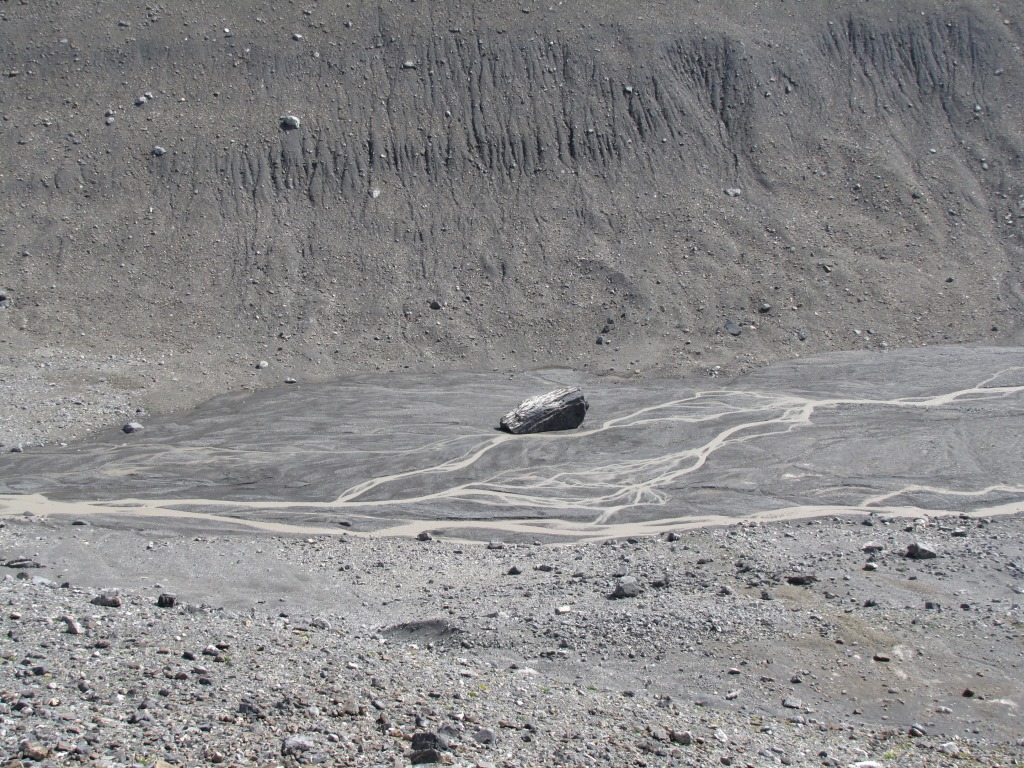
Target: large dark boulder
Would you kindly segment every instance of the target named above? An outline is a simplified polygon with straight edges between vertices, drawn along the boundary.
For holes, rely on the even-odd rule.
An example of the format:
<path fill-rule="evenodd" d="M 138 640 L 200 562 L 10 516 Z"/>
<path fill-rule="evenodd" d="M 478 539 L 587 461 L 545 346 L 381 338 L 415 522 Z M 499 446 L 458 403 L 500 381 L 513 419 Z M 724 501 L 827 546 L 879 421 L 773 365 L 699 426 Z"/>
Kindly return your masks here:
<path fill-rule="evenodd" d="M 500 421 L 501 430 L 514 434 L 527 434 L 548 431 L 575 429 L 581 425 L 590 406 L 579 387 L 566 387 L 526 400 L 513 410 L 503 416 Z"/>

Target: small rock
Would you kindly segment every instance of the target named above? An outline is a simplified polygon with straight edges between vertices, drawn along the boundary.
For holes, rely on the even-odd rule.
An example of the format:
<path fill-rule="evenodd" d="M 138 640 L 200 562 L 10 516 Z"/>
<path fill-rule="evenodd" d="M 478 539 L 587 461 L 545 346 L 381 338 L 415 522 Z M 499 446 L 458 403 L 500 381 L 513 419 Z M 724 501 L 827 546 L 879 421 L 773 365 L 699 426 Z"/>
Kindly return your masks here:
<path fill-rule="evenodd" d="M 787 577 L 787 584 L 798 586 L 807 586 L 814 583 L 818 580 L 814 574 L 795 574 Z"/>
<path fill-rule="evenodd" d="M 653 740 L 661 742 L 665 742 L 670 740 L 669 732 L 665 729 L 656 725 L 650 725 L 647 730 Z"/>
<path fill-rule="evenodd" d="M 914 738 L 922 737 L 926 735 L 926 732 L 922 726 L 918 724 L 913 724 L 908 730 L 908 735 Z"/>
<path fill-rule="evenodd" d="M 428 732 L 416 732 L 411 739 L 411 748 L 415 751 L 436 750 L 440 751 L 446 749 L 449 745 L 446 739 L 443 739 L 438 733 Z"/>
<path fill-rule="evenodd" d="M 412 750 L 408 755 L 412 765 L 418 765 L 433 764 L 442 762 L 442 753 L 438 750 L 431 748 L 422 750 Z"/>
<path fill-rule="evenodd" d="M 123 601 L 119 594 L 115 591 L 107 591 L 99 594 L 91 600 L 92 604 L 103 607 L 118 608 L 122 607 Z"/>
<path fill-rule="evenodd" d="M 260 718 L 266 717 L 262 708 L 252 700 L 247 698 L 242 698 L 239 704 L 238 710 L 240 714 L 245 714 Z"/>
<path fill-rule="evenodd" d="M 265 360 L 260 360 L 256 365 L 257 370 L 258 369 L 264 369 L 268 367 L 269 363 Z"/>
<path fill-rule="evenodd" d="M 497 734 L 492 728 L 479 728 L 471 734 L 473 740 L 482 745 L 494 745 L 497 741 Z"/>
<path fill-rule="evenodd" d="M 166 149 L 159 145 L 155 145 L 152 150 L 152 154 L 157 157 L 160 157 L 166 154 Z"/>
<path fill-rule="evenodd" d="M 694 744 L 694 738 L 692 732 L 688 730 L 678 731 L 673 730 L 671 733 L 671 740 L 676 743 L 686 746 Z"/>
<path fill-rule="evenodd" d="M 280 125 L 283 130 L 294 130 L 299 128 L 301 124 L 301 120 L 298 116 L 291 114 L 285 114 L 280 117 Z"/>
<path fill-rule="evenodd" d="M 76 635 L 81 635 L 85 631 L 75 617 L 68 615 L 61 618 L 66 625 L 66 630 L 67 634 Z"/>
<path fill-rule="evenodd" d="M 176 606 L 177 602 L 177 595 L 170 593 L 163 593 L 158 596 L 157 606 L 161 608 L 172 608 Z"/>
<path fill-rule="evenodd" d="M 914 542 L 908 545 L 905 556 L 910 559 L 918 560 L 936 558 L 938 553 L 929 546 L 920 542 Z"/>
<path fill-rule="evenodd" d="M 36 762 L 41 762 L 50 756 L 51 750 L 38 742 L 32 742 L 26 741 L 21 743 L 20 748 L 22 756 Z"/>
<path fill-rule="evenodd" d="M 782 702 L 782 707 L 790 709 L 801 709 L 803 706 L 803 702 L 799 698 L 791 697 L 786 697 Z"/>
<path fill-rule="evenodd" d="M 144 427 L 141 423 L 132 421 L 126 424 L 122 427 L 122 431 L 126 434 L 131 434 L 143 431 Z"/>
<path fill-rule="evenodd" d="M 44 568 L 42 564 L 35 561 L 30 558 L 16 558 L 3 562 L 4 567 L 15 569 L 38 568 Z"/>
<path fill-rule="evenodd" d="M 956 756 L 960 754 L 960 747 L 954 742 L 951 741 L 940 744 L 937 749 L 944 754 L 951 756 Z"/>
<path fill-rule="evenodd" d="M 741 336 L 742 330 L 738 324 L 731 319 L 727 319 L 724 325 L 725 330 L 732 336 Z"/>
<path fill-rule="evenodd" d="M 640 587 L 635 577 L 629 576 L 625 576 L 619 579 L 610 597 L 614 599 L 631 598 L 638 596 L 640 592 Z"/>
<path fill-rule="evenodd" d="M 417 536 L 417 540 L 424 542 L 431 541 L 433 538 L 431 534 L 427 531 L 421 531 Z"/>
<path fill-rule="evenodd" d="M 294 735 L 285 738 L 282 743 L 281 752 L 283 756 L 295 755 L 313 749 L 314 745 L 312 741 L 307 737 Z"/>
<path fill-rule="evenodd" d="M 512 565 L 507 572 L 507 575 L 520 575 L 524 572 L 521 567 L 516 565 Z"/>
<path fill-rule="evenodd" d="M 488 542 L 487 547 L 488 550 L 499 550 L 504 549 L 505 546 L 504 543 L 498 540 L 492 540 Z"/>
<path fill-rule="evenodd" d="M 730 197 L 739 197 L 742 193 L 742 188 L 728 188 L 724 190 L 726 194 Z"/>
<path fill-rule="evenodd" d="M 441 310 L 443 305 L 436 299 L 431 301 L 428 305 L 430 309 L 435 310 Z"/>
<path fill-rule="evenodd" d="M 412 60 L 405 60 L 402 64 L 402 69 L 416 69 L 416 63 Z"/>

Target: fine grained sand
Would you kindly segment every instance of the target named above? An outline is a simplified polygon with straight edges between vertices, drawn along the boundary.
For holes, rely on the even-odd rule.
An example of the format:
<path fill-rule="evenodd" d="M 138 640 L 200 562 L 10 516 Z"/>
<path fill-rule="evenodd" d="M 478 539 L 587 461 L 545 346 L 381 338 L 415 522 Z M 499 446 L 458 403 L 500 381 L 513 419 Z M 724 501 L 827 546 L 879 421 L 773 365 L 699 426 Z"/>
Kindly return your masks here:
<path fill-rule="evenodd" d="M 110 432 L 84 443 L 6 455 L 0 489 L 0 503 L 60 516 L 151 518 L 155 526 L 179 516 L 187 530 L 203 524 L 305 533 L 330 531 L 342 520 L 349 530 L 409 535 L 429 527 L 452 536 L 485 538 L 493 531 L 554 541 L 591 540 L 742 520 L 779 520 L 873 512 L 907 516 L 957 511 L 992 515 L 1022 512 L 1020 404 L 1024 390 L 1024 356 L 1019 349 L 950 347 L 885 353 L 844 353 L 772 367 L 726 385 L 696 389 L 681 381 L 613 382 L 561 370 L 502 378 L 481 374 L 367 376 L 318 385 L 296 384 L 261 394 L 224 396 L 192 411 L 149 419 L 143 433 Z M 497 416 L 523 397 L 569 383 L 583 384 L 592 404 L 582 429 L 532 436 L 514 436 L 495 430 Z"/>

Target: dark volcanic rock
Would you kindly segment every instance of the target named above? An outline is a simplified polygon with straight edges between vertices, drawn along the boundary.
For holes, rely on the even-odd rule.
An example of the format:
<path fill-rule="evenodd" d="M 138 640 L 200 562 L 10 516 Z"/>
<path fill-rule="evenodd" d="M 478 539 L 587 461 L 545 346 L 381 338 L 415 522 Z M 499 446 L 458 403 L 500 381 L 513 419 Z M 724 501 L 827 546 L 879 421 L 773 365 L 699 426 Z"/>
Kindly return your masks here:
<path fill-rule="evenodd" d="M 812 584 L 817 581 L 816 575 L 803 573 L 801 574 L 794 574 L 787 577 L 786 580 L 790 585 L 801 586 L 807 586 Z"/>
<path fill-rule="evenodd" d="M 528 434 L 549 431 L 575 429 L 583 423 L 589 404 L 579 387 L 567 387 L 525 400 L 516 408 L 503 416 L 500 421 L 501 430 L 514 434 Z"/>

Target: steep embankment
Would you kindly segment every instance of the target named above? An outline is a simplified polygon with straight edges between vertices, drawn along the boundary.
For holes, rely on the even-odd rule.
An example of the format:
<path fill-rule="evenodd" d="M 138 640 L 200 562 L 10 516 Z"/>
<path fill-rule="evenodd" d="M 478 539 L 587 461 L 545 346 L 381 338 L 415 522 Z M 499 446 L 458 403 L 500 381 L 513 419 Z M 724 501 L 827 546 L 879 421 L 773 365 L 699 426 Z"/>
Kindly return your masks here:
<path fill-rule="evenodd" d="M 265 356 L 322 376 L 352 369 L 569 365 L 678 373 L 723 366 L 726 372 L 780 357 L 833 349 L 959 341 L 1021 342 L 1024 191 L 1024 119 L 1021 14 L 989 3 L 764 3 L 727 12 L 698 3 L 475 4 L 452 2 L 259 5 L 223 2 L 125 8 L 116 2 L 4 4 L 0 12 L 0 282 L 12 299 L 0 313 L 0 339 L 96 352 L 192 352 L 228 371 Z M 287 112 L 302 119 L 298 129 L 284 131 L 278 119 Z"/>

